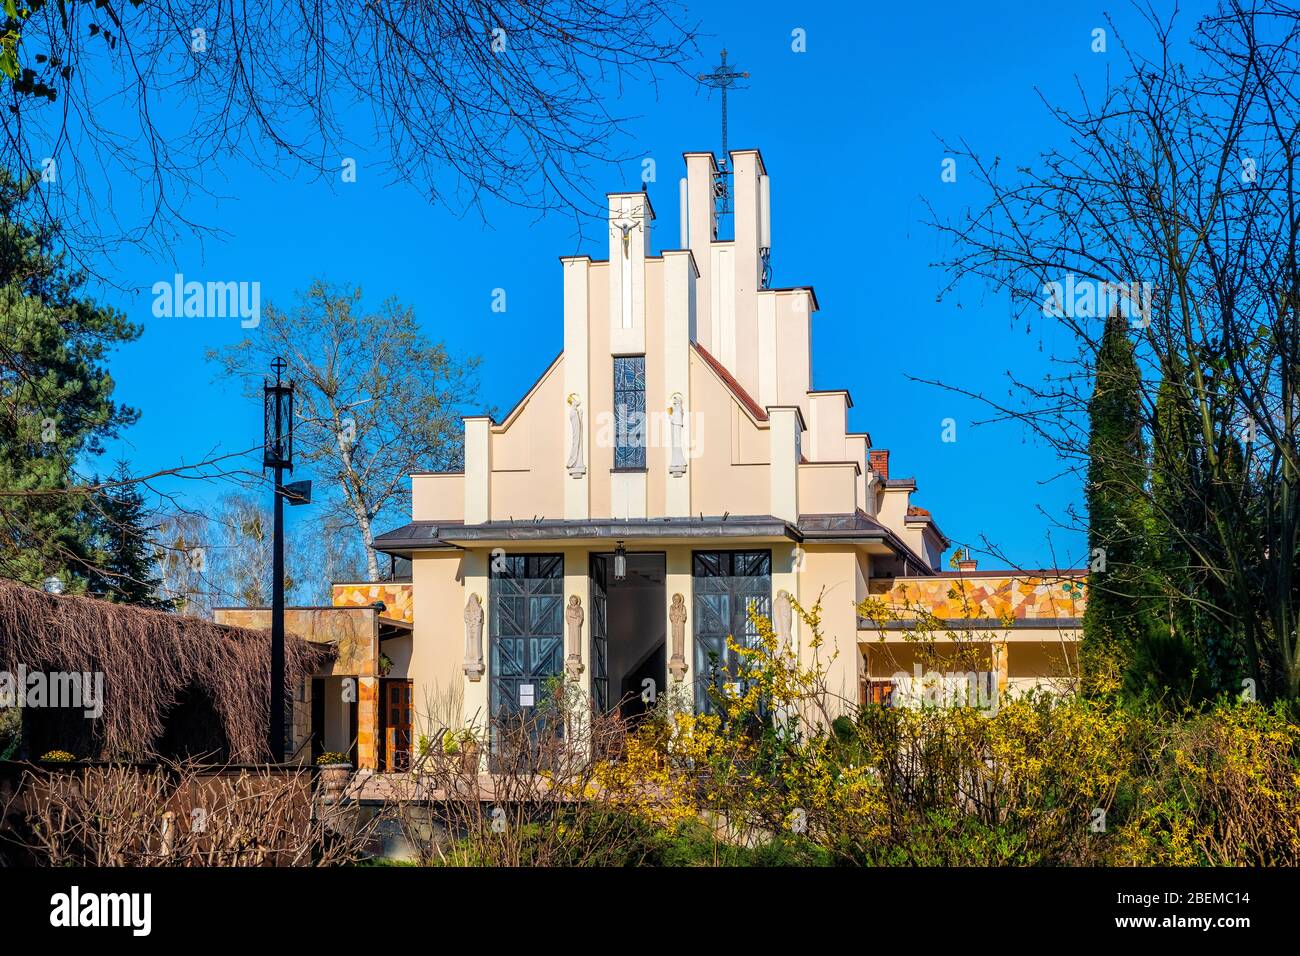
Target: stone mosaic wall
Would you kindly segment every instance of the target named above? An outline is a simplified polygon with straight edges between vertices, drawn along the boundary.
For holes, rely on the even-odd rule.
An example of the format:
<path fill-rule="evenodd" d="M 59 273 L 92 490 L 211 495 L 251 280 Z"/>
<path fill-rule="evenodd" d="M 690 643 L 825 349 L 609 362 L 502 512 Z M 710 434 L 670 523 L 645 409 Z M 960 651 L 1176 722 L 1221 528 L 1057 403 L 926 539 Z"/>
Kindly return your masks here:
<path fill-rule="evenodd" d="M 360 677 L 357 681 L 357 723 L 358 727 L 357 748 L 357 757 L 358 769 L 378 769 L 379 740 L 379 679 L 375 677 Z"/>
<path fill-rule="evenodd" d="M 1082 618 L 1086 606 L 1085 573 L 1068 571 L 1045 575 L 1023 574 L 986 575 L 977 573 L 959 577 L 886 578 L 869 581 L 869 593 L 903 614 L 921 608 L 941 619 L 1002 618 L 1007 616 L 1019 620 L 1054 618 Z"/>
<path fill-rule="evenodd" d="M 376 601 L 383 601 L 387 608 L 381 616 L 413 624 L 412 595 L 413 591 L 412 584 L 408 582 L 381 582 L 379 583 L 355 583 L 333 584 L 332 589 L 332 604 L 336 607 L 370 606 Z"/>

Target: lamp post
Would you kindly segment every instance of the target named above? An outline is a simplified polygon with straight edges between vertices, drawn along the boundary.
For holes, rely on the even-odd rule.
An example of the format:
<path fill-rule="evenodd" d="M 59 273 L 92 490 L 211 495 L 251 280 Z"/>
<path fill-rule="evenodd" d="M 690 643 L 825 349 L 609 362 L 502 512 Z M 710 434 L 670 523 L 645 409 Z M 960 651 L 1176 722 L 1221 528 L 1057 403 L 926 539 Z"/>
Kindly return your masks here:
<path fill-rule="evenodd" d="M 275 374 L 275 385 L 264 382 L 264 468 L 272 469 L 274 478 L 273 563 L 271 630 L 269 750 L 274 763 L 283 763 L 285 734 L 284 721 L 284 608 L 283 475 L 285 470 L 292 471 L 293 405 L 293 384 L 282 384 L 282 375 L 288 364 L 278 356 L 270 366 Z"/>

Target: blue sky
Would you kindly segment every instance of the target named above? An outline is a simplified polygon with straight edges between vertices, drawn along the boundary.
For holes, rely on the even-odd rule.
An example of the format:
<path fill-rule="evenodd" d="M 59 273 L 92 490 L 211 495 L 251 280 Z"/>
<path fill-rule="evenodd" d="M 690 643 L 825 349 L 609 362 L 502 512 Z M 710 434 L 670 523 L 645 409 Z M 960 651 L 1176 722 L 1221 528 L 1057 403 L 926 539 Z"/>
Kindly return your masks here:
<path fill-rule="evenodd" d="M 1079 562 L 1084 552 L 1082 537 L 1051 526 L 1082 493 L 1075 480 L 1050 481 L 1061 469 L 1053 453 L 1010 423 L 971 428 L 985 414 L 976 404 L 907 378 L 944 379 L 964 388 L 1006 396 L 1008 369 L 1023 379 L 1041 376 L 1052 353 L 1072 346 L 1053 325 L 1013 323 L 1009 302 L 976 286 L 937 304 L 943 276 L 928 265 L 944 252 L 938 237 L 921 223 L 924 197 L 952 213 L 982 198 L 959 166 L 957 183 L 941 183 L 942 138 L 964 139 L 1013 167 L 1060 143 L 1039 97 L 1076 104 L 1075 81 L 1092 90 L 1122 64 L 1112 37 L 1108 54 L 1091 53 L 1091 34 L 1108 8 L 1088 3 L 1026 7 L 1019 3 L 800 6 L 777 3 L 692 3 L 705 31 L 697 71 L 711 69 L 721 47 L 753 78 L 731 98 L 731 146 L 761 148 L 772 181 L 774 285 L 814 284 L 823 310 L 814 319 L 814 386 L 852 390 L 850 424 L 893 452 L 892 473 L 919 479 L 915 497 L 956 543 L 991 538 L 1023 567 Z M 604 258 L 597 230 L 579 244 L 572 219 L 548 218 L 488 203 L 486 221 L 429 205 L 412 189 L 389 184 L 375 157 L 361 154 L 356 184 L 269 176 L 228 163 L 217 186 L 228 201 L 191 207 L 193 217 L 224 230 L 224 237 L 182 241 L 165 260 L 124 253 L 107 266 L 119 287 L 94 290 L 146 329 L 141 340 L 117 352 L 111 363 L 121 400 L 142 410 L 142 419 L 109 454 L 130 458 L 137 472 L 250 446 L 259 439 L 259 410 L 215 380 L 204 351 L 242 337 L 237 319 L 153 318 L 150 285 L 179 271 L 199 280 L 259 280 L 264 300 L 286 303 L 315 276 L 362 286 L 373 303 L 391 294 L 414 307 L 427 333 L 460 352 L 481 355 L 484 404 L 507 410 L 561 348 L 561 255 L 583 252 Z M 677 246 L 676 193 L 683 151 L 718 148 L 718 104 L 684 78 L 668 77 L 658 90 L 632 89 L 611 110 L 630 117 L 619 151 L 634 158 L 595 175 L 593 194 L 639 188 L 642 156 L 656 159 L 659 180 L 648 187 L 659 218 L 652 237 L 656 250 Z M 221 493 L 222 486 L 187 483 L 181 491 L 196 502 Z M 492 289 L 507 289 L 508 311 L 491 311 Z M 957 419 L 958 441 L 941 442 L 942 421 Z M 793 29 L 806 30 L 807 52 L 791 51 Z M 1116 10 L 1121 29 L 1133 15 Z"/>

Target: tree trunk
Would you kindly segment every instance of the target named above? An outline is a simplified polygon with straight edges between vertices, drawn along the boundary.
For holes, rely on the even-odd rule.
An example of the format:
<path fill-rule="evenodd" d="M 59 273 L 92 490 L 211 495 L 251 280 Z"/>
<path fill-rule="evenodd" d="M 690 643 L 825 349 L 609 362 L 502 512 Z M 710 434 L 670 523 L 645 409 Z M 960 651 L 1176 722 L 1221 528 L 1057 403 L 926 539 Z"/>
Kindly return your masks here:
<path fill-rule="evenodd" d="M 368 580 L 376 583 L 379 579 L 379 571 L 377 555 L 373 547 L 373 535 L 371 518 L 360 505 L 354 503 L 353 510 L 357 521 L 363 544 L 367 565 Z"/>
<path fill-rule="evenodd" d="M 367 566 L 368 581 L 376 583 L 379 579 L 379 572 L 377 555 L 373 547 L 372 515 L 367 506 L 361 482 L 353 466 L 350 444 L 343 439 L 344 432 L 337 408 L 333 413 L 336 439 L 338 443 L 340 459 L 344 472 L 343 491 L 355 518 L 362 540 Z"/>

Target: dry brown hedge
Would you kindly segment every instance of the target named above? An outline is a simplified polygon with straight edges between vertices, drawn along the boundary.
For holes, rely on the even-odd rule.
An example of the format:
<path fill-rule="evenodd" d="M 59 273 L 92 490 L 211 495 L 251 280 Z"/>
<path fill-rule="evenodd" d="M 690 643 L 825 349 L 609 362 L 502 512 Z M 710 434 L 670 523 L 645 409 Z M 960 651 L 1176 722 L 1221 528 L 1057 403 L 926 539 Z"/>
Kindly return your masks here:
<path fill-rule="evenodd" d="M 230 761 L 253 762 L 268 757 L 266 744 L 269 709 L 270 632 L 228 626 L 168 612 L 142 609 L 84 597 L 50 594 L 10 580 L 0 579 L 0 669 L 16 674 L 21 664 L 29 671 L 104 673 L 103 715 L 94 721 L 93 738 L 100 753 L 76 755 L 114 759 L 150 757 L 164 732 L 167 715 L 185 693 L 198 689 L 210 699 L 228 741 Z M 334 648 L 287 635 L 285 651 L 286 700 L 290 688 L 334 657 Z"/>

